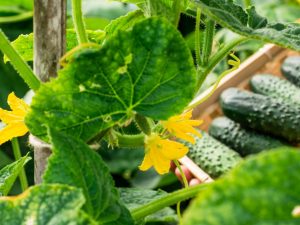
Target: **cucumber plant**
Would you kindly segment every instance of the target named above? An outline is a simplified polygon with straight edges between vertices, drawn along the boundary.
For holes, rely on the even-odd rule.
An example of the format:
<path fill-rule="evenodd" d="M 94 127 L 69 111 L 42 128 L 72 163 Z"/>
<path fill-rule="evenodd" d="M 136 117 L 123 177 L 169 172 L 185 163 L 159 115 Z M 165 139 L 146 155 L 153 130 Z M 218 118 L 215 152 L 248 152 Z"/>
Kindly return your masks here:
<path fill-rule="evenodd" d="M 81 0 L 73 0 L 73 20 L 75 30 L 67 30 L 67 46 L 68 52 L 60 61 L 63 68 L 58 71 L 58 77 L 46 83 L 41 83 L 26 62 L 33 60 L 33 35 L 23 35 L 11 43 L 6 39 L 4 33 L 0 31 L 0 48 L 5 55 L 5 60 L 11 63 L 35 94 L 25 117 L 24 121 L 30 133 L 53 147 L 44 176 L 42 184 L 31 187 L 18 197 L 0 197 L 0 211 L 1 223 L 9 225 L 20 224 L 98 224 L 121 225 L 143 224 L 145 218 L 171 205 L 195 196 L 200 192 L 205 192 L 204 197 L 200 197 L 180 222 L 186 224 L 221 224 L 216 221 L 226 221 L 226 224 L 251 224 L 270 217 L 283 218 L 290 224 L 296 224 L 300 221 L 291 212 L 300 202 L 298 192 L 299 177 L 294 174 L 299 168 L 299 153 L 289 150 L 284 150 L 262 155 L 242 163 L 231 173 L 215 184 L 208 184 L 185 188 L 170 194 L 164 194 L 148 202 L 136 200 L 135 207 L 129 207 L 130 200 L 121 199 L 107 166 L 100 156 L 89 145 L 103 140 L 111 146 L 130 147 L 138 147 L 145 146 L 145 157 L 139 169 L 146 170 L 153 166 L 160 174 L 168 172 L 171 160 L 178 164 L 177 160 L 187 153 L 187 147 L 184 143 L 174 141 L 174 137 L 198 144 L 193 135 L 201 136 L 192 126 L 199 125 L 199 121 L 191 120 L 191 108 L 189 104 L 209 73 L 222 59 L 231 54 L 233 59 L 228 62 L 235 70 L 239 65 L 239 59 L 232 54 L 235 46 L 250 39 L 257 39 L 300 51 L 299 23 L 270 23 L 256 12 L 255 6 L 250 6 L 246 9 L 227 0 L 119 0 L 125 3 L 135 3 L 139 9 L 113 21 L 102 31 L 90 31 L 85 29 L 81 12 Z M 191 214 L 207 205 L 207 215 L 213 214 L 214 208 L 210 207 L 215 198 L 221 199 L 223 192 L 227 196 L 238 193 L 241 198 L 231 198 L 229 204 L 238 203 L 243 199 L 243 190 L 252 193 L 259 193 L 260 205 L 264 213 L 251 214 L 251 219 L 243 209 L 233 213 L 216 209 L 219 220 L 196 220 Z M 186 14 L 195 18 L 196 22 L 195 61 L 181 33 L 177 29 L 181 14 Z M 216 23 L 237 33 L 239 37 L 220 47 L 213 53 L 212 49 Z M 209 159 L 217 158 L 215 167 L 227 170 L 240 161 L 238 154 L 226 149 L 226 155 L 215 155 Z M 12 165 L 4 182 L 5 192 L 1 193 L 6 195 L 11 183 L 20 172 L 20 168 L 27 162 L 27 158 Z M 283 174 L 279 182 L 286 182 L 292 188 L 292 192 L 285 186 L 280 187 L 276 179 L 268 174 Z M 268 185 L 276 187 L 276 201 L 269 202 Z M 130 134 L 124 132 L 128 126 L 134 123 L 139 129 L 138 133 Z M 284 205 L 287 201 L 289 206 L 277 212 L 271 210 L 275 204 Z M 248 201 L 240 207 L 252 210 L 257 208 Z M 292 179 L 285 176 L 289 167 L 293 168 Z M 15 105 L 11 103 L 12 113 L 18 112 Z M 220 157 L 225 165 L 218 165 Z M 219 176 L 221 171 L 217 170 L 214 176 Z M 264 173 L 268 179 L 262 183 Z M 272 167 L 268 167 L 268 163 L 275 163 Z M 229 192 L 231 183 L 234 188 Z M 204 30 L 200 28 L 201 24 L 205 26 Z M 2 117 L 4 123 L 9 120 Z M 243 178 L 247 178 L 247 182 L 243 183 Z M 262 170 L 256 171 L 256 166 Z M 216 194 L 221 189 L 220 196 Z M 223 183 L 226 187 L 220 187 Z"/>

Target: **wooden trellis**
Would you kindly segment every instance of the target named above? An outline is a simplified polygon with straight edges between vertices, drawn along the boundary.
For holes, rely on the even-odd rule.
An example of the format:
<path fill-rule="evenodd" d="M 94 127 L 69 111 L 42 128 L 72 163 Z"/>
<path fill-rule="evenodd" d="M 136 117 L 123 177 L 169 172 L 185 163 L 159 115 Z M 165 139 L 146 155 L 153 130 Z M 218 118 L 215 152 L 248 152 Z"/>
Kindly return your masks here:
<path fill-rule="evenodd" d="M 55 77 L 59 68 L 59 60 L 65 52 L 66 40 L 65 42 L 66 22 L 66 0 L 34 0 L 34 71 L 41 81 L 46 82 L 52 77 Z M 34 161 L 35 167 L 34 174 L 35 183 L 41 183 L 41 177 L 45 169 L 47 160 L 51 152 L 49 146 L 42 142 L 31 136 L 30 138 L 30 142 L 34 147 Z"/>

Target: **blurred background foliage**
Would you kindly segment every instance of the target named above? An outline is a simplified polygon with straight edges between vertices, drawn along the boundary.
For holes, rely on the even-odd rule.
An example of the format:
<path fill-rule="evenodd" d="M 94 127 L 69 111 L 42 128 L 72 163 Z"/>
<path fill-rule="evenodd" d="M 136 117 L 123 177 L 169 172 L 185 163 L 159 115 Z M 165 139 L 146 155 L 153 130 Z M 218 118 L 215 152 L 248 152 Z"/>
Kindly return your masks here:
<path fill-rule="evenodd" d="M 167 191 L 171 191 L 180 187 L 180 184 L 172 173 L 161 177 L 156 174 L 154 170 L 150 170 L 146 172 L 140 172 L 137 168 L 143 157 L 143 149 L 133 150 L 107 149 L 102 144 L 100 153 L 107 162 L 111 172 L 115 178 L 117 186 L 124 187 L 129 186 L 142 188 L 163 189 Z M 0 0 L 0 27 L 5 33 L 11 41 L 15 39 L 21 34 L 27 34 L 32 32 L 33 26 L 32 16 L 33 12 L 33 0 Z M 136 5 L 104 0 L 83 0 L 83 9 L 87 29 L 96 30 L 103 29 L 112 20 L 133 10 L 137 9 Z M 253 0 L 252 2 L 256 7 L 259 13 L 269 18 L 270 21 L 294 21 L 300 17 L 300 3 L 296 0 Z M 1 58 L 0 63 L 0 107 L 7 108 L 6 100 L 9 93 L 13 91 L 20 97 L 24 96 L 28 90 L 27 86 L 14 70 L 9 63 L 5 64 Z M 194 52 L 194 32 L 195 22 L 194 18 L 188 15 L 182 14 L 180 19 L 179 28 L 186 40 L 192 52 Z M 235 48 L 235 52 L 242 61 L 259 49 L 264 44 L 257 41 L 249 41 Z M 216 26 L 215 48 L 227 42 L 236 36 L 236 35 L 226 29 Z M 201 90 L 202 91 L 209 87 L 228 66 L 224 59 L 208 77 Z M 0 168 L 13 161 L 11 146 L 9 142 L 0 147 Z M 29 183 L 33 184 L 33 160 L 26 167 Z M 71 16 L 71 1 L 68 0 L 67 6 L 68 14 L 67 27 L 72 28 L 73 26 Z M 21 148 L 24 154 L 30 150 L 27 143 L 27 136 L 20 139 Z M 20 192 L 20 188 L 17 182 L 11 194 L 15 194 Z M 237 3 L 242 5 L 249 4 L 249 1 L 241 0 L 236 0 Z M 0 58 L 4 57 L 0 53 Z"/>

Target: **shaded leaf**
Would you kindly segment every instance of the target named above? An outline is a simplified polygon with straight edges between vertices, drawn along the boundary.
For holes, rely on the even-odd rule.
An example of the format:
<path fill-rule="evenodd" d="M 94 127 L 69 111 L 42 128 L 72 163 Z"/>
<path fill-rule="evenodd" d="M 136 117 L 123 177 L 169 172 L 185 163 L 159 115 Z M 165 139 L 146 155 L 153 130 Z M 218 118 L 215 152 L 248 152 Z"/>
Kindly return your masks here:
<path fill-rule="evenodd" d="M 33 61 L 33 44 L 34 46 L 33 39 L 33 33 L 32 33 L 25 35 L 21 35 L 15 40 L 11 43 L 12 45 L 18 52 L 25 61 Z M 69 51 L 78 45 L 77 38 L 75 30 L 69 29 L 68 28 L 66 35 L 66 50 Z M 105 37 L 105 33 L 103 31 L 99 30 L 94 31 L 90 30 L 87 30 L 88 37 L 90 41 L 96 43 L 100 44 L 104 38 Z M 4 56 L 4 60 L 5 62 L 10 61 L 6 56 Z"/>
<path fill-rule="evenodd" d="M 39 185 L 28 189 L 28 190 L 19 196 L 11 197 L 0 197 L 0 212 L 1 224 L 10 225 L 64 225 L 68 224 L 81 225 L 96 225 L 96 223 L 90 219 L 87 215 L 80 211 L 80 209 L 85 201 L 82 192 L 78 189 L 63 185 Z"/>
<path fill-rule="evenodd" d="M 76 54 L 68 66 L 60 72 L 58 78 L 42 86 L 33 99 L 30 111 L 26 118 L 26 123 L 32 133 L 36 136 L 46 139 L 44 125 L 49 125 L 59 130 L 63 130 L 84 140 L 89 140 L 98 133 L 117 124 L 121 126 L 131 119 L 136 112 L 144 116 L 159 120 L 164 120 L 175 114 L 181 113 L 185 106 L 190 102 L 194 95 L 196 86 L 196 75 L 191 54 L 183 38 L 173 25 L 164 20 L 157 18 L 150 18 L 136 24 L 130 32 L 121 31 L 116 35 L 105 41 L 101 49 L 86 49 Z"/>
<path fill-rule="evenodd" d="M 299 174 L 300 166 L 300 155 L 299 151 L 283 148 L 282 150 L 266 152 L 250 158 L 231 171 L 228 175 L 217 181 L 201 193 L 185 213 L 183 223 L 185 225 L 244 225 L 277 225 L 281 224 L 288 225 L 295 225 L 300 224 L 300 219 L 293 218 L 292 213 L 295 206 L 299 205 L 300 201 L 300 178 Z"/>
<path fill-rule="evenodd" d="M 156 191 L 148 189 L 128 188 L 120 188 L 121 199 L 130 210 L 133 210 L 140 207 L 140 206 L 161 198 L 167 195 L 167 194 L 169 194 L 164 191 L 160 190 Z M 145 219 L 146 222 L 173 222 L 177 221 L 177 216 L 174 210 L 169 207 L 166 208 L 159 211 L 154 214 L 147 216 Z"/>
<path fill-rule="evenodd" d="M 255 10 L 254 6 L 246 11 L 240 6 L 235 4 L 231 1 L 221 0 L 194 0 L 194 2 L 203 8 L 205 14 L 206 14 L 223 26 L 228 28 L 233 31 L 244 36 L 254 39 L 262 40 L 263 41 L 277 44 L 278 45 L 300 51 L 300 24 L 294 23 L 267 23 L 266 18 L 258 15 Z"/>
<path fill-rule="evenodd" d="M 20 173 L 25 164 L 32 158 L 28 156 L 25 156 L 14 162 L 6 166 L 0 170 L 0 196 L 4 195 L 4 196 L 8 194 L 14 183 Z"/>
<path fill-rule="evenodd" d="M 125 207 L 119 203 L 119 197 L 117 189 L 114 187 L 114 183 L 107 167 L 100 156 L 81 141 L 50 129 L 49 134 L 51 138 L 52 147 L 53 154 L 50 156 L 47 169 L 43 178 L 44 183 L 55 183 L 66 184 L 77 187 L 82 189 L 86 200 L 86 202 L 83 208 L 87 213 L 102 224 L 117 224 L 121 221 L 123 225 L 131 224 L 131 218 L 129 213 Z"/>

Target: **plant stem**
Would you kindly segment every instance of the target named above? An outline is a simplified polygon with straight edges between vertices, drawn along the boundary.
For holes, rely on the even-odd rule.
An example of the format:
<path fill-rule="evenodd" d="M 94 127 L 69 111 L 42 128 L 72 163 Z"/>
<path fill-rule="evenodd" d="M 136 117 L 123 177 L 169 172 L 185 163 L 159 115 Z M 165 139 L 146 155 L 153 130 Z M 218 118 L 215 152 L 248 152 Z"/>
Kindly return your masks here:
<path fill-rule="evenodd" d="M 199 73 L 200 73 L 200 77 L 198 81 L 197 87 L 200 88 L 202 85 L 204 81 L 207 76 L 220 61 L 227 56 L 230 51 L 232 51 L 233 48 L 243 42 L 250 39 L 244 37 L 240 37 L 231 41 L 225 45 L 225 46 L 218 50 L 216 54 L 215 54 L 209 59 L 206 67 L 201 67 Z"/>
<path fill-rule="evenodd" d="M 187 179 L 178 160 L 174 160 L 174 163 L 179 170 L 181 176 L 183 181 L 184 187 L 185 188 L 187 188 L 189 186 L 188 183 Z M 181 210 L 180 206 L 181 202 L 180 200 L 177 204 L 177 215 L 179 219 L 180 223 L 178 224 L 181 224 L 181 220 L 182 218 L 181 214 Z"/>
<path fill-rule="evenodd" d="M 164 208 L 177 203 L 177 202 L 186 200 L 190 198 L 194 197 L 201 191 L 205 190 L 207 186 L 211 185 L 209 184 L 202 184 L 198 185 L 186 188 L 173 192 L 166 196 L 151 202 L 147 204 L 135 209 L 131 211 L 131 214 L 134 220 L 136 221 L 156 212 Z"/>
<path fill-rule="evenodd" d="M 179 23 L 181 12 L 181 0 L 174 0 L 173 3 L 174 20 L 174 24 L 177 28 Z"/>
<path fill-rule="evenodd" d="M 198 101 L 193 104 L 188 106 L 185 110 L 187 111 L 194 108 L 205 101 L 214 93 L 218 86 L 221 80 L 227 75 L 237 69 L 237 68 L 234 67 L 225 71 L 219 76 L 217 80 L 213 86 L 212 90 L 206 95 Z"/>
<path fill-rule="evenodd" d="M 196 21 L 195 32 L 195 49 L 196 61 L 197 69 L 198 69 L 201 63 L 201 34 L 200 30 L 201 16 L 201 9 L 199 6 L 197 9 Z"/>
<path fill-rule="evenodd" d="M 207 64 L 207 63 L 212 51 L 213 41 L 215 30 L 215 22 L 212 20 L 207 18 L 205 22 L 205 30 L 202 51 L 201 60 L 201 64 L 202 66 Z"/>
<path fill-rule="evenodd" d="M 13 138 L 11 141 L 12 143 L 12 147 L 14 156 L 16 160 L 18 160 L 22 157 L 18 140 L 17 138 Z M 25 170 L 26 169 L 22 168 L 19 176 L 20 181 L 22 190 L 24 192 L 28 187 L 28 183 Z"/>
<path fill-rule="evenodd" d="M 73 22 L 79 44 L 87 43 L 88 41 L 87 35 L 85 29 L 82 12 L 82 0 L 72 0 L 72 10 Z"/>
<path fill-rule="evenodd" d="M 40 86 L 40 82 L 36 76 L 34 74 L 32 70 L 29 66 L 21 57 L 18 53 L 12 46 L 7 38 L 1 29 L 0 30 L 0 48 L 3 53 L 9 58 L 11 63 L 18 72 L 19 74 L 31 89 L 35 91 L 38 90 L 39 86 Z"/>
<path fill-rule="evenodd" d="M 4 17 L 0 17 L 0 24 L 3 23 L 12 23 L 21 21 L 29 19 L 33 17 L 33 12 L 31 11 L 29 12 L 25 12 L 17 15 Z"/>

